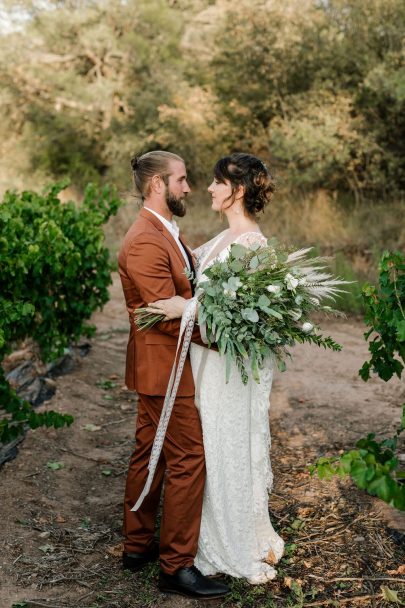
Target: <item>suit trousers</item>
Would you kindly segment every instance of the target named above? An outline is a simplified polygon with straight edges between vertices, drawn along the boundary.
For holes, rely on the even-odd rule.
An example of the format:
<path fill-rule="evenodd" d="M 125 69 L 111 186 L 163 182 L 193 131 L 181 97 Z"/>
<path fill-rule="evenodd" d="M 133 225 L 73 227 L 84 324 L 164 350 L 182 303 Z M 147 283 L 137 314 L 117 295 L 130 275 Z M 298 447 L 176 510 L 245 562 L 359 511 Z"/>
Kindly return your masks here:
<path fill-rule="evenodd" d="M 160 458 L 150 490 L 139 509 L 135 512 L 131 511 L 143 488 L 146 481 L 150 454 L 164 400 L 164 396 L 150 396 L 139 393 L 138 412 L 136 431 L 136 446 L 130 461 L 126 485 L 124 511 L 124 550 L 128 553 L 142 553 L 149 550 L 153 542 L 156 518 L 160 500 L 163 481 L 165 481 L 162 517 L 160 527 L 160 557 L 162 570 L 171 575 L 180 568 L 193 565 L 198 546 L 205 478 L 205 463 L 201 424 L 198 411 L 194 402 L 194 397 L 177 397 L 173 408 Z"/>

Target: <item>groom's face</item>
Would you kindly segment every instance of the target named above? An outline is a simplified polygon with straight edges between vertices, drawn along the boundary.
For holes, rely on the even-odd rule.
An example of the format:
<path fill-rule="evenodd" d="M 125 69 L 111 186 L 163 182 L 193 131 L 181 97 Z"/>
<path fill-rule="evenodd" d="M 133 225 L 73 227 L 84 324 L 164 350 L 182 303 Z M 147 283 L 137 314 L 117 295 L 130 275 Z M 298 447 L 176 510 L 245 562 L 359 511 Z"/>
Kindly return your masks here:
<path fill-rule="evenodd" d="M 168 209 L 175 215 L 182 218 L 186 212 L 186 207 L 185 200 L 187 195 L 190 191 L 190 188 L 187 182 L 187 176 L 185 164 L 180 161 L 170 161 L 169 168 L 171 172 L 168 178 L 168 183 L 166 187 L 165 198 Z"/>

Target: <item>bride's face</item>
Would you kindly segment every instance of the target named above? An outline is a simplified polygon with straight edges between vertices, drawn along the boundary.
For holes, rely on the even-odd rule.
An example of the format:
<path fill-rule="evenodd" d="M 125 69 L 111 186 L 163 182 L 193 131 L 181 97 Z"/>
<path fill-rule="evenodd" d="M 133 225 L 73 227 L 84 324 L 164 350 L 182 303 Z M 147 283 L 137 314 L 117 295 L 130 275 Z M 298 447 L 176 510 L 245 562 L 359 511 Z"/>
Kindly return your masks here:
<path fill-rule="evenodd" d="M 232 190 L 231 184 L 229 180 L 225 180 L 225 182 L 219 182 L 215 177 L 213 181 L 208 188 L 208 192 L 211 194 L 212 200 L 212 209 L 218 212 L 227 208 L 231 200 Z"/>

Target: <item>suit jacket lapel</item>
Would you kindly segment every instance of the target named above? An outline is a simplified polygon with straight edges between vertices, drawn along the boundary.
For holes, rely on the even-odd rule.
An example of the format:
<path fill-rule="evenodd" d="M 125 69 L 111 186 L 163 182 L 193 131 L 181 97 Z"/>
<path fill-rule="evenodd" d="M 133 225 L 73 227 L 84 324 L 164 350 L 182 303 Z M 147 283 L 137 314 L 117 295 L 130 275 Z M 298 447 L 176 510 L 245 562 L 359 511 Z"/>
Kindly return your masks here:
<path fill-rule="evenodd" d="M 167 240 L 170 244 L 176 253 L 182 266 L 182 268 L 186 267 L 186 263 L 184 259 L 183 255 L 179 248 L 179 247 L 174 238 L 170 232 L 154 214 L 149 212 L 147 209 L 142 208 L 140 212 L 140 216 L 150 221 L 162 234 Z"/>

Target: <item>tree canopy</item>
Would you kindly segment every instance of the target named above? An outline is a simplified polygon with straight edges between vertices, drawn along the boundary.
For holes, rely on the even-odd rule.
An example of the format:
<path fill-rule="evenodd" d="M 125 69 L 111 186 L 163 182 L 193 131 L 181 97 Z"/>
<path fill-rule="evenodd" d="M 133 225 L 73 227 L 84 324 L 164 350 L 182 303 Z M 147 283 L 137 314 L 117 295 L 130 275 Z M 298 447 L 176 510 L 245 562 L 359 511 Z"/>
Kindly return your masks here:
<path fill-rule="evenodd" d="M 258 0 L 202 0 L 52 1 L 47 3 L 21 0 L 19 4 L 25 16 L 16 31 L 7 31 L 0 36 L 0 104 L 4 118 L 1 124 L 3 171 L 12 164 L 18 170 L 55 177 L 70 175 L 79 188 L 90 180 L 122 180 L 128 173 L 129 154 L 156 148 L 170 149 L 184 156 L 193 180 L 208 176 L 217 157 L 241 149 L 262 155 L 274 167 L 282 183 L 288 188 L 313 189 L 320 186 L 330 190 L 380 196 L 405 189 L 405 111 L 405 73 L 402 28 L 405 18 L 405 4 L 399 0 L 288 0 L 281 2 Z"/>

